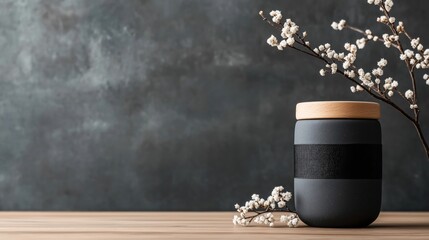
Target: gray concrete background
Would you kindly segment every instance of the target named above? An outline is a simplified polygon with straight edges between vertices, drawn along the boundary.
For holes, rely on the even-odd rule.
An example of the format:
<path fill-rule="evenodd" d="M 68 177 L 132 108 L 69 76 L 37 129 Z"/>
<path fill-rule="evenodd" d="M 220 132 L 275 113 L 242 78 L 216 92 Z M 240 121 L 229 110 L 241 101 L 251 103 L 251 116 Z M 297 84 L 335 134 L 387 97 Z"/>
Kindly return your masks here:
<path fill-rule="evenodd" d="M 329 27 L 332 20 L 347 19 L 362 28 L 373 26 L 378 10 L 362 1 L 316 0 L 264 1 L 225 0 L 103 1 L 99 0 L 33 1 L 1 0 L 0 8 L 0 209 L 7 210 L 232 210 L 234 202 L 243 202 L 254 192 L 268 194 L 274 185 L 283 185 L 293 191 L 293 150 L 294 109 L 297 102 L 312 100 L 371 100 L 365 94 L 352 95 L 348 83 L 337 77 L 320 78 L 318 74 L 320 63 L 288 50 L 282 54 L 266 45 L 265 40 L 273 30 L 259 19 L 258 10 L 280 9 L 309 32 L 314 44 L 329 41 L 339 50 L 345 41 L 352 41 L 359 36 L 349 32 L 335 32 Z M 429 163 L 425 158 L 412 126 L 391 108 L 383 105 L 384 174 L 383 210 L 429 210 Z M 410 33 L 423 38 L 423 42 L 429 46 L 427 1 L 397 1 L 392 14 L 404 21 Z M 362 52 L 360 64 L 371 68 L 382 55 L 393 59 L 386 71 L 406 86 L 407 76 L 396 54 L 373 44 Z M 420 80 L 422 107 L 427 108 L 422 114 L 426 134 L 429 135 L 429 89 Z M 378 24 L 374 30 L 383 31 Z"/>

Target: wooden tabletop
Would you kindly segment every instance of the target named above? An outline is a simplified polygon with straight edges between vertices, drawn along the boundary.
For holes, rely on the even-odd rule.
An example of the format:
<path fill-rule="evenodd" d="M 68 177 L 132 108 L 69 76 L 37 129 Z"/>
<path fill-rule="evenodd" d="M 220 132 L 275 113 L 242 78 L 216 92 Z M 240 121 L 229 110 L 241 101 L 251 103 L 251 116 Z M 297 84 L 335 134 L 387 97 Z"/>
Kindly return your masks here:
<path fill-rule="evenodd" d="M 0 212 L 0 239 L 265 239 L 355 239 L 429 239 L 429 212 L 383 212 L 377 221 L 367 228 L 355 229 L 342 229 L 314 228 L 308 227 L 301 223 L 298 228 L 287 228 L 282 224 L 272 227 L 257 225 L 247 227 L 233 226 L 232 221 L 233 212 Z"/>

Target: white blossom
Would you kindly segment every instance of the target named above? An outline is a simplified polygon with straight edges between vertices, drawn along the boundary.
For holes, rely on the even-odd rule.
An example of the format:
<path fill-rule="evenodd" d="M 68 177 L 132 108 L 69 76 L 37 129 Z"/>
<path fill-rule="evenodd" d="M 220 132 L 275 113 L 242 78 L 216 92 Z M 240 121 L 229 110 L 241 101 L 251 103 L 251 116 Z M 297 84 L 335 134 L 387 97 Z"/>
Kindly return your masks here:
<path fill-rule="evenodd" d="M 412 99 L 414 94 L 415 93 L 411 90 L 407 90 L 405 93 L 405 97 L 408 99 Z"/>
<path fill-rule="evenodd" d="M 258 201 L 259 199 L 259 195 L 258 194 L 254 194 L 251 196 L 252 200 Z"/>
<path fill-rule="evenodd" d="M 382 76 L 384 72 L 383 71 L 381 68 L 376 68 L 378 69 L 373 69 L 372 72 L 373 75 L 376 76 Z"/>
<path fill-rule="evenodd" d="M 423 77 L 424 80 L 428 80 L 429 79 L 429 75 L 428 74 L 424 74 Z"/>
<path fill-rule="evenodd" d="M 404 26 L 402 21 L 399 21 L 397 26 L 396 29 L 398 33 L 403 33 L 405 30 Z"/>
<path fill-rule="evenodd" d="M 342 30 L 346 25 L 346 21 L 343 19 L 341 19 L 338 23 L 334 21 L 333 23 L 332 21 L 331 27 L 335 30 Z"/>
<path fill-rule="evenodd" d="M 326 72 L 325 69 L 320 69 L 319 73 L 321 76 L 325 76 Z"/>
<path fill-rule="evenodd" d="M 380 84 L 381 80 L 378 78 L 377 78 L 373 81 L 377 84 Z"/>
<path fill-rule="evenodd" d="M 377 18 L 377 22 L 386 23 L 388 22 L 388 20 L 386 16 L 383 15 Z"/>
<path fill-rule="evenodd" d="M 338 24 L 338 29 L 341 30 L 345 27 L 346 23 L 347 22 L 343 19 L 342 18 Z"/>
<path fill-rule="evenodd" d="M 326 52 L 326 56 L 329 58 L 333 58 L 335 54 L 336 54 L 334 50 L 328 49 Z"/>
<path fill-rule="evenodd" d="M 385 79 L 384 82 L 390 84 L 392 83 L 393 79 L 394 78 L 389 77 Z"/>
<path fill-rule="evenodd" d="M 349 51 L 354 54 L 357 52 L 357 46 L 355 44 L 351 44 L 350 46 L 350 50 Z"/>
<path fill-rule="evenodd" d="M 282 16 L 281 11 L 277 10 L 274 10 L 270 12 L 270 16 L 272 16 L 272 21 L 276 23 L 280 23 L 280 21 L 282 18 Z"/>
<path fill-rule="evenodd" d="M 390 77 L 389 77 L 385 79 L 385 84 L 383 86 L 384 89 L 387 90 L 392 90 L 393 88 L 392 83 L 393 79 Z"/>
<path fill-rule="evenodd" d="M 351 47 L 351 44 L 349 43 L 345 43 L 344 46 L 345 50 L 350 51 Z"/>
<path fill-rule="evenodd" d="M 282 195 L 285 201 L 290 201 L 292 197 L 292 193 L 287 191 L 283 194 Z"/>
<path fill-rule="evenodd" d="M 356 86 L 356 91 L 363 91 L 364 89 L 359 85 Z"/>
<path fill-rule="evenodd" d="M 390 48 L 392 44 L 390 41 L 384 41 L 384 45 L 388 48 Z"/>
<path fill-rule="evenodd" d="M 429 85 L 429 80 L 426 80 L 426 85 Z"/>
<path fill-rule="evenodd" d="M 331 69 L 331 73 L 334 74 L 337 72 L 337 64 L 335 63 L 333 63 L 330 65 Z"/>
<path fill-rule="evenodd" d="M 273 227 L 275 222 L 274 215 L 271 213 L 267 213 L 256 217 L 254 220 L 255 223 L 261 224 L 265 224 L 271 226 L 269 227 Z"/>
<path fill-rule="evenodd" d="M 407 58 L 411 58 L 414 57 L 414 52 L 408 49 L 407 48 L 404 52 L 404 53 Z"/>
<path fill-rule="evenodd" d="M 387 60 L 383 58 L 382 57 L 378 63 L 377 61 L 377 65 L 380 67 L 385 67 L 387 64 Z"/>
<path fill-rule="evenodd" d="M 266 200 L 267 201 L 264 201 L 263 205 L 264 207 L 268 207 L 270 205 L 270 201 Z"/>
<path fill-rule="evenodd" d="M 423 59 L 423 57 L 418 53 L 416 54 L 415 55 L 415 59 L 419 61 Z"/>
<path fill-rule="evenodd" d="M 391 97 L 393 96 L 394 92 L 392 91 L 388 91 L 388 96 Z"/>
<path fill-rule="evenodd" d="M 295 227 L 298 223 L 299 219 L 298 221 L 298 218 L 295 218 L 293 219 L 288 222 L 288 226 L 291 227 Z"/>
<path fill-rule="evenodd" d="M 411 104 L 410 107 L 410 109 L 417 109 L 418 107 L 418 105 L 416 104 Z"/>
<path fill-rule="evenodd" d="M 250 222 L 249 220 L 242 217 L 243 216 L 234 215 L 233 222 L 234 225 L 238 225 L 247 226 Z"/>
<path fill-rule="evenodd" d="M 334 21 L 335 22 L 332 22 L 331 26 L 334 30 L 338 30 L 338 23 Z"/>
<path fill-rule="evenodd" d="M 267 39 L 267 43 L 271 46 L 274 47 L 278 45 L 278 41 L 276 37 L 273 35 L 272 35 Z"/>
<path fill-rule="evenodd" d="M 380 4 L 381 0 L 368 0 L 368 2 L 367 0 L 368 4 L 372 4 L 376 5 Z"/>
<path fill-rule="evenodd" d="M 276 202 L 280 201 L 280 196 L 278 195 L 274 195 L 276 196 L 273 196 L 274 201 Z"/>
<path fill-rule="evenodd" d="M 394 5 L 393 0 L 385 0 L 384 3 L 385 8 L 387 12 L 390 12 L 393 6 Z"/>
<path fill-rule="evenodd" d="M 286 19 L 286 20 L 283 27 L 281 32 L 281 36 L 284 38 L 293 38 L 294 34 L 298 33 L 299 29 L 299 26 L 294 23 L 291 19 Z"/>
<path fill-rule="evenodd" d="M 388 37 L 390 41 L 398 41 L 399 40 L 399 36 L 397 35 L 389 35 L 389 37 Z"/>
<path fill-rule="evenodd" d="M 343 73 L 350 78 L 354 78 L 356 76 L 354 70 L 348 70 Z"/>
<path fill-rule="evenodd" d="M 287 37 L 286 43 L 290 46 L 291 46 L 295 43 L 295 39 L 293 37 L 289 37 L 288 39 Z"/>
<path fill-rule="evenodd" d="M 355 93 L 356 91 L 356 87 L 355 86 L 351 86 L 350 89 L 352 93 Z"/>
<path fill-rule="evenodd" d="M 348 61 L 344 61 L 343 63 L 343 67 L 344 69 L 348 69 L 350 66 L 350 62 Z"/>
<path fill-rule="evenodd" d="M 356 40 L 356 44 L 359 49 L 363 49 L 364 48 L 366 43 L 366 39 L 365 38 L 361 38 L 361 39 Z"/>
<path fill-rule="evenodd" d="M 280 222 L 287 223 L 288 226 L 291 227 L 296 227 L 299 221 L 299 220 L 298 216 L 294 213 L 287 216 L 285 215 L 282 215 L 280 218 Z"/>
<path fill-rule="evenodd" d="M 416 38 L 411 40 L 411 44 L 412 48 L 415 48 L 413 49 L 417 48 L 417 47 L 420 43 L 420 38 Z"/>

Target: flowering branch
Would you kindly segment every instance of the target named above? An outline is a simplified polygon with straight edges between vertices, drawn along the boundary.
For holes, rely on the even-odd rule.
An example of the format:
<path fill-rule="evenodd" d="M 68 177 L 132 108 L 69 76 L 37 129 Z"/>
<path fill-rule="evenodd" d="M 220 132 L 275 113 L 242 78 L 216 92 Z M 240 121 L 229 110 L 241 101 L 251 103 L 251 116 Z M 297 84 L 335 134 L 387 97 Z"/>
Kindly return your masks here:
<path fill-rule="evenodd" d="M 346 43 L 344 45 L 346 52 L 337 52 L 331 48 L 331 44 L 327 43 L 314 48 L 311 47 L 310 42 L 306 40 L 307 32 L 299 33 L 299 26 L 289 19 L 282 21 L 282 15 L 280 11 L 276 10 L 270 12 L 271 20 L 265 17 L 263 11 L 258 12 L 262 19 L 281 32 L 282 41 L 280 41 L 273 35 L 268 38 L 267 43 L 281 51 L 287 48 L 291 48 L 307 55 L 323 61 L 326 66 L 318 71 L 322 77 L 328 73 L 341 75 L 354 84 L 350 88 L 352 93 L 365 91 L 373 97 L 389 105 L 398 111 L 413 124 L 419 137 L 428 159 L 429 159 L 429 147 L 422 130 L 419 115 L 421 110 L 418 105 L 416 78 L 415 72 L 419 69 L 429 69 L 429 49 L 425 49 L 420 42 L 420 38 L 412 38 L 405 30 L 404 24 L 400 21 L 396 24 L 396 19 L 390 15 L 393 4 L 393 0 L 368 0 L 369 4 L 378 6 L 383 15 L 377 18 L 377 22 L 384 24 L 389 28 L 390 33 L 385 33 L 380 36 L 374 35 L 370 29 L 363 30 L 347 24 L 345 20 L 331 23 L 331 27 L 335 30 L 349 29 L 365 36 L 356 40 L 356 44 Z M 403 92 L 398 89 L 399 83 L 391 77 L 384 78 L 384 84 L 382 81 L 384 70 L 388 63 L 386 59 L 382 58 L 377 62 L 377 67 L 369 71 L 357 67 L 355 63 L 359 49 L 363 49 L 369 41 L 382 42 L 386 48 L 396 48 L 399 52 L 399 57 L 405 64 L 408 71 L 412 88 Z M 396 92 L 410 107 L 411 114 L 397 104 L 392 98 Z M 405 48 L 400 39 L 401 36 L 405 36 L 413 50 Z M 429 75 L 424 73 L 423 78 L 429 86 Z"/>
<path fill-rule="evenodd" d="M 287 206 L 287 202 L 291 200 L 292 196 L 291 192 L 284 192 L 284 188 L 282 186 L 278 186 L 273 189 L 271 195 L 266 199 L 260 198 L 258 194 L 254 194 L 251 196 L 251 200 L 247 201 L 244 206 L 240 206 L 239 204 L 235 204 L 235 207 L 240 214 L 234 216 L 233 221 L 234 225 L 238 225 L 245 226 L 249 225 L 252 221 L 259 224 L 265 224 L 270 226 L 270 227 L 274 226 L 275 219 L 273 213 L 274 212 L 290 212 L 291 214 L 287 216 L 283 214 L 280 218 L 280 222 L 285 222 L 290 227 L 296 227 L 299 221 L 298 215 Z M 250 216 L 246 216 L 249 212 L 254 214 Z"/>

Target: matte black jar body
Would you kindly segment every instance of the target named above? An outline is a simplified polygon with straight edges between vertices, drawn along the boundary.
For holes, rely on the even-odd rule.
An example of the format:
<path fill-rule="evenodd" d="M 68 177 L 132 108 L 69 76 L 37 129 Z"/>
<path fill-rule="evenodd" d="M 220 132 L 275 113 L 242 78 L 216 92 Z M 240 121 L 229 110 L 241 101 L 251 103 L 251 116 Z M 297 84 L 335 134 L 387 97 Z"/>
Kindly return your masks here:
<path fill-rule="evenodd" d="M 298 119 L 295 128 L 295 176 L 294 180 L 295 202 L 296 209 L 302 221 L 310 226 L 321 227 L 363 227 L 372 223 L 378 216 L 381 204 L 382 168 L 381 131 L 380 125 L 377 119 L 351 118 L 322 118 L 320 119 Z"/>

